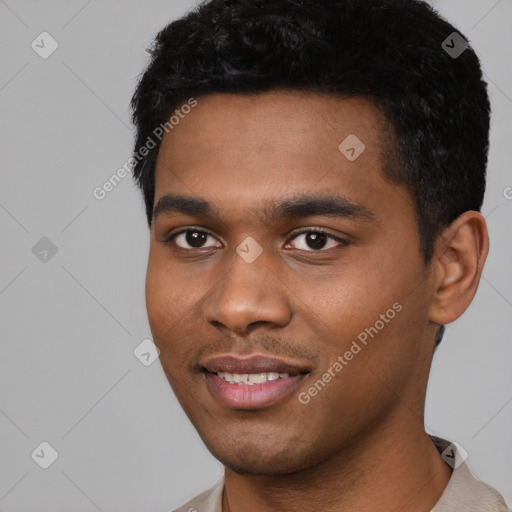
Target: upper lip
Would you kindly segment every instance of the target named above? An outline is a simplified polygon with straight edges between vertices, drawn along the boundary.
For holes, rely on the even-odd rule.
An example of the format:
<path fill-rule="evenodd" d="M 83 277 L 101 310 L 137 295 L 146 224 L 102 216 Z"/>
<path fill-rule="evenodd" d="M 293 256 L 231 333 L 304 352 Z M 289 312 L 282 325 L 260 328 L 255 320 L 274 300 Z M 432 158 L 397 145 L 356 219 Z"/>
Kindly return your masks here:
<path fill-rule="evenodd" d="M 272 372 L 279 373 L 286 373 L 290 375 L 296 375 L 309 372 L 306 368 L 298 364 L 291 363 L 278 358 L 261 355 L 254 355 L 247 357 L 243 357 L 230 354 L 212 357 L 207 359 L 202 366 L 206 370 L 212 373 L 225 372 L 239 374 L 268 373 Z"/>

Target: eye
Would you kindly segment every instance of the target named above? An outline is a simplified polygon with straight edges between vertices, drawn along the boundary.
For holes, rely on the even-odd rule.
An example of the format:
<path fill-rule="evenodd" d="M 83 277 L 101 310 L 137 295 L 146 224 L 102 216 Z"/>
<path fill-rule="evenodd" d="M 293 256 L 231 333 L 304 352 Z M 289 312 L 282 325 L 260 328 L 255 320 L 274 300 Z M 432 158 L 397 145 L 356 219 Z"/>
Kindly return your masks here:
<path fill-rule="evenodd" d="M 211 235 L 205 231 L 197 229 L 188 229 L 173 235 L 166 240 L 166 243 L 172 243 L 183 249 L 195 249 L 202 248 L 221 247 L 221 244 Z M 208 245 L 207 243 L 210 238 L 210 242 Z"/>
<path fill-rule="evenodd" d="M 307 251 L 319 251 L 325 249 L 329 249 L 338 245 L 348 245 L 347 241 L 335 236 L 320 230 L 309 230 L 297 234 L 291 239 L 299 242 L 294 244 L 296 249 Z M 290 242 L 286 245 L 290 245 Z"/>

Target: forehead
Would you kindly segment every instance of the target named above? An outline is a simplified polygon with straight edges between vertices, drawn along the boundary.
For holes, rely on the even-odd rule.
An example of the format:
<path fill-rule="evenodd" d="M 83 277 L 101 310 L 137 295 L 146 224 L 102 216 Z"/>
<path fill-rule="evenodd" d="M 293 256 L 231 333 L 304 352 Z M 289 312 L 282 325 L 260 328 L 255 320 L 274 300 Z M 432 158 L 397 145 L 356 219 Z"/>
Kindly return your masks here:
<path fill-rule="evenodd" d="M 286 91 L 275 91 L 254 95 L 214 94 L 197 98 L 197 105 L 176 124 L 163 138 L 156 167 L 156 204 L 163 195 L 171 193 L 206 198 L 226 208 L 244 206 L 247 210 L 263 205 L 263 200 L 275 201 L 291 193 L 339 192 L 355 202 L 370 204 L 383 195 L 390 186 L 382 176 L 383 136 L 388 128 L 380 110 L 369 100 L 361 97 L 344 99 L 326 95 Z"/>

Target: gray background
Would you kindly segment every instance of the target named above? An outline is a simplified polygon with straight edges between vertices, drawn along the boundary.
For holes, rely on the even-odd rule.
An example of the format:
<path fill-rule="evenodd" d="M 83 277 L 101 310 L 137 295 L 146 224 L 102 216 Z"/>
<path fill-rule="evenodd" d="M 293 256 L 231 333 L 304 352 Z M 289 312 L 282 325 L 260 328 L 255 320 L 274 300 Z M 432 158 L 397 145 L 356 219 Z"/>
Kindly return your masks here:
<path fill-rule="evenodd" d="M 146 368 L 132 353 L 141 340 L 151 337 L 145 313 L 144 282 L 148 243 L 142 200 L 129 175 L 101 202 L 91 195 L 130 157 L 132 137 L 127 107 L 138 76 L 147 60 L 146 48 L 158 30 L 195 4 L 191 1 L 0 0 L 0 82 L 1 164 L 0 209 L 2 243 L 0 289 L 2 340 L 0 358 L 0 511 L 169 511 L 220 478 L 222 469 L 203 446 L 173 396 L 158 361 Z M 512 0 L 435 1 L 434 5 L 468 37 L 482 59 L 494 111 L 488 185 L 483 211 L 488 219 L 492 247 L 478 294 L 468 313 L 449 327 L 434 361 L 428 396 L 426 423 L 431 432 L 458 442 L 469 452 L 468 463 L 475 474 L 497 488 L 512 502 L 512 386 L 510 329 L 512 316 L 511 227 L 512 201 L 505 196 L 512 184 L 510 169 L 510 124 L 512 117 L 512 80 L 510 63 Z M 30 46 L 42 31 L 48 31 L 60 46 L 48 59 L 42 59 Z M 45 471 L 30 456 L 44 440 L 58 451 L 58 459 Z M 31 250 L 43 236 L 51 240 L 58 250 L 43 263 Z"/>

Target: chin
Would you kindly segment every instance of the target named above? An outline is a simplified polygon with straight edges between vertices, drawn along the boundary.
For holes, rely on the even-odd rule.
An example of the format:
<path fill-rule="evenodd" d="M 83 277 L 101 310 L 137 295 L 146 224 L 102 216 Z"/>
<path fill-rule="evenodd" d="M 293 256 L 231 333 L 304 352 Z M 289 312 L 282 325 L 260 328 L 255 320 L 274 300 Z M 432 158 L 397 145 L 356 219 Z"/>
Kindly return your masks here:
<path fill-rule="evenodd" d="M 265 476 L 270 477 L 289 474 L 306 469 L 317 462 L 313 460 L 312 454 L 316 452 L 313 448 L 307 453 L 298 450 L 297 446 L 307 447 L 303 440 L 301 444 L 287 440 L 270 445 L 267 440 L 263 445 L 253 441 L 249 442 L 231 439 L 221 446 L 213 446 L 211 442 L 205 444 L 214 457 L 221 462 L 224 466 L 241 475 Z"/>
<path fill-rule="evenodd" d="M 278 461 L 273 457 L 262 457 L 261 452 L 256 460 L 245 453 L 237 456 L 233 453 L 226 456 L 222 456 L 214 455 L 222 464 L 231 470 L 241 475 L 246 475 L 272 477 L 293 473 L 301 469 L 300 466 L 295 465 L 292 461 L 281 459 Z"/>

